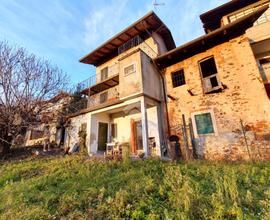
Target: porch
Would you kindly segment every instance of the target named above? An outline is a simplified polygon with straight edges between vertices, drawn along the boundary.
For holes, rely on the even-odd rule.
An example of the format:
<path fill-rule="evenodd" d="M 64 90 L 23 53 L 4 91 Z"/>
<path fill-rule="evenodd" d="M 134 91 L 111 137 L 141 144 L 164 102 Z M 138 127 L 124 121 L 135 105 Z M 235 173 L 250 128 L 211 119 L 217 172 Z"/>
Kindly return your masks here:
<path fill-rule="evenodd" d="M 91 113 L 91 117 L 89 125 L 88 146 L 90 155 L 105 154 L 109 147 L 115 144 L 121 145 L 125 144 L 129 144 L 130 148 L 130 152 L 132 156 L 136 156 L 142 154 L 146 157 L 151 155 L 154 156 L 162 156 L 162 151 L 164 139 L 162 136 L 162 121 L 160 103 L 154 101 L 143 96 L 138 98 L 124 102 L 124 103 L 112 106 L 108 108 L 97 111 Z"/>

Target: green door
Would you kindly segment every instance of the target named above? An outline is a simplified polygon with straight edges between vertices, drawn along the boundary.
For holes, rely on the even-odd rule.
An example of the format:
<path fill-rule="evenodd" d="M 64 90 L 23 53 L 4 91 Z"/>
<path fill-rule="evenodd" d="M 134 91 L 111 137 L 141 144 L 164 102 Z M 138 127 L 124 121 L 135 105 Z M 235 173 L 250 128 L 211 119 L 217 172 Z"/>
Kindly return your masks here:
<path fill-rule="evenodd" d="M 98 151 L 106 151 L 106 147 L 108 132 L 108 125 L 107 123 L 103 123 L 99 122 L 98 133 Z"/>

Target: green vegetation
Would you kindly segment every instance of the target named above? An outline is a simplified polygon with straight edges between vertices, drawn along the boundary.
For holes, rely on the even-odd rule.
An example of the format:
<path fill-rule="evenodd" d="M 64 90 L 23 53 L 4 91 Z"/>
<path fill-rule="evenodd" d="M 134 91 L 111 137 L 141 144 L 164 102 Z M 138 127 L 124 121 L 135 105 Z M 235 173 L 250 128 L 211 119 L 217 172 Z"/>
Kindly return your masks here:
<path fill-rule="evenodd" d="M 0 169 L 0 219 L 58 219 L 67 217 L 63 219 L 189 219 L 270 219 L 270 162 L 250 163 L 236 163 L 232 164 L 196 161 L 187 164 L 154 160 L 140 161 L 125 163 L 114 161 L 84 161 L 80 155 L 62 158 L 47 159 L 1 164 Z"/>

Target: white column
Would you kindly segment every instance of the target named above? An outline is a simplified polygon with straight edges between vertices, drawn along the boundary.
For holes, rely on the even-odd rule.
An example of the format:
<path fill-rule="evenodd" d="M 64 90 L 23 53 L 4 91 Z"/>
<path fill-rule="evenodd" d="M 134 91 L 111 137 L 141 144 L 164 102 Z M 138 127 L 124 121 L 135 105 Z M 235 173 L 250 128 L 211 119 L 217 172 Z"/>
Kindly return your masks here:
<path fill-rule="evenodd" d="M 164 116 L 162 113 L 162 108 L 160 103 L 157 103 L 156 107 L 157 109 L 157 123 L 158 127 L 159 141 L 159 151 L 160 155 L 158 156 L 162 156 L 162 147 L 164 147 L 163 145 L 165 141 L 164 134 L 164 128 L 163 124 Z"/>
<path fill-rule="evenodd" d="M 147 110 L 146 106 L 145 97 L 142 97 L 141 102 L 141 109 L 142 125 L 142 131 L 143 143 L 143 147 L 145 155 L 146 158 L 149 154 L 148 141 L 148 129 Z"/>

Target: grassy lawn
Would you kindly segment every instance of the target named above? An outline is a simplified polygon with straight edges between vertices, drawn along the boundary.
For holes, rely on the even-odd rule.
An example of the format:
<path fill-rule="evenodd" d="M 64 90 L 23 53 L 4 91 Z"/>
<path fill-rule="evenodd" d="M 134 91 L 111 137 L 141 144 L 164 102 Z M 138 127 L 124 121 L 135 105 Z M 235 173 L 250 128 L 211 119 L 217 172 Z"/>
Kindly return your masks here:
<path fill-rule="evenodd" d="M 113 161 L 107 162 L 97 161 L 85 162 L 79 155 L 74 157 L 58 158 L 8 163 L 0 165 L 0 219 L 58 219 L 67 217 L 62 219 L 193 219 L 270 219 L 270 162 L 250 163 L 236 163 L 232 164 L 196 161 L 191 163 L 179 163 L 151 160 L 126 163 Z"/>

